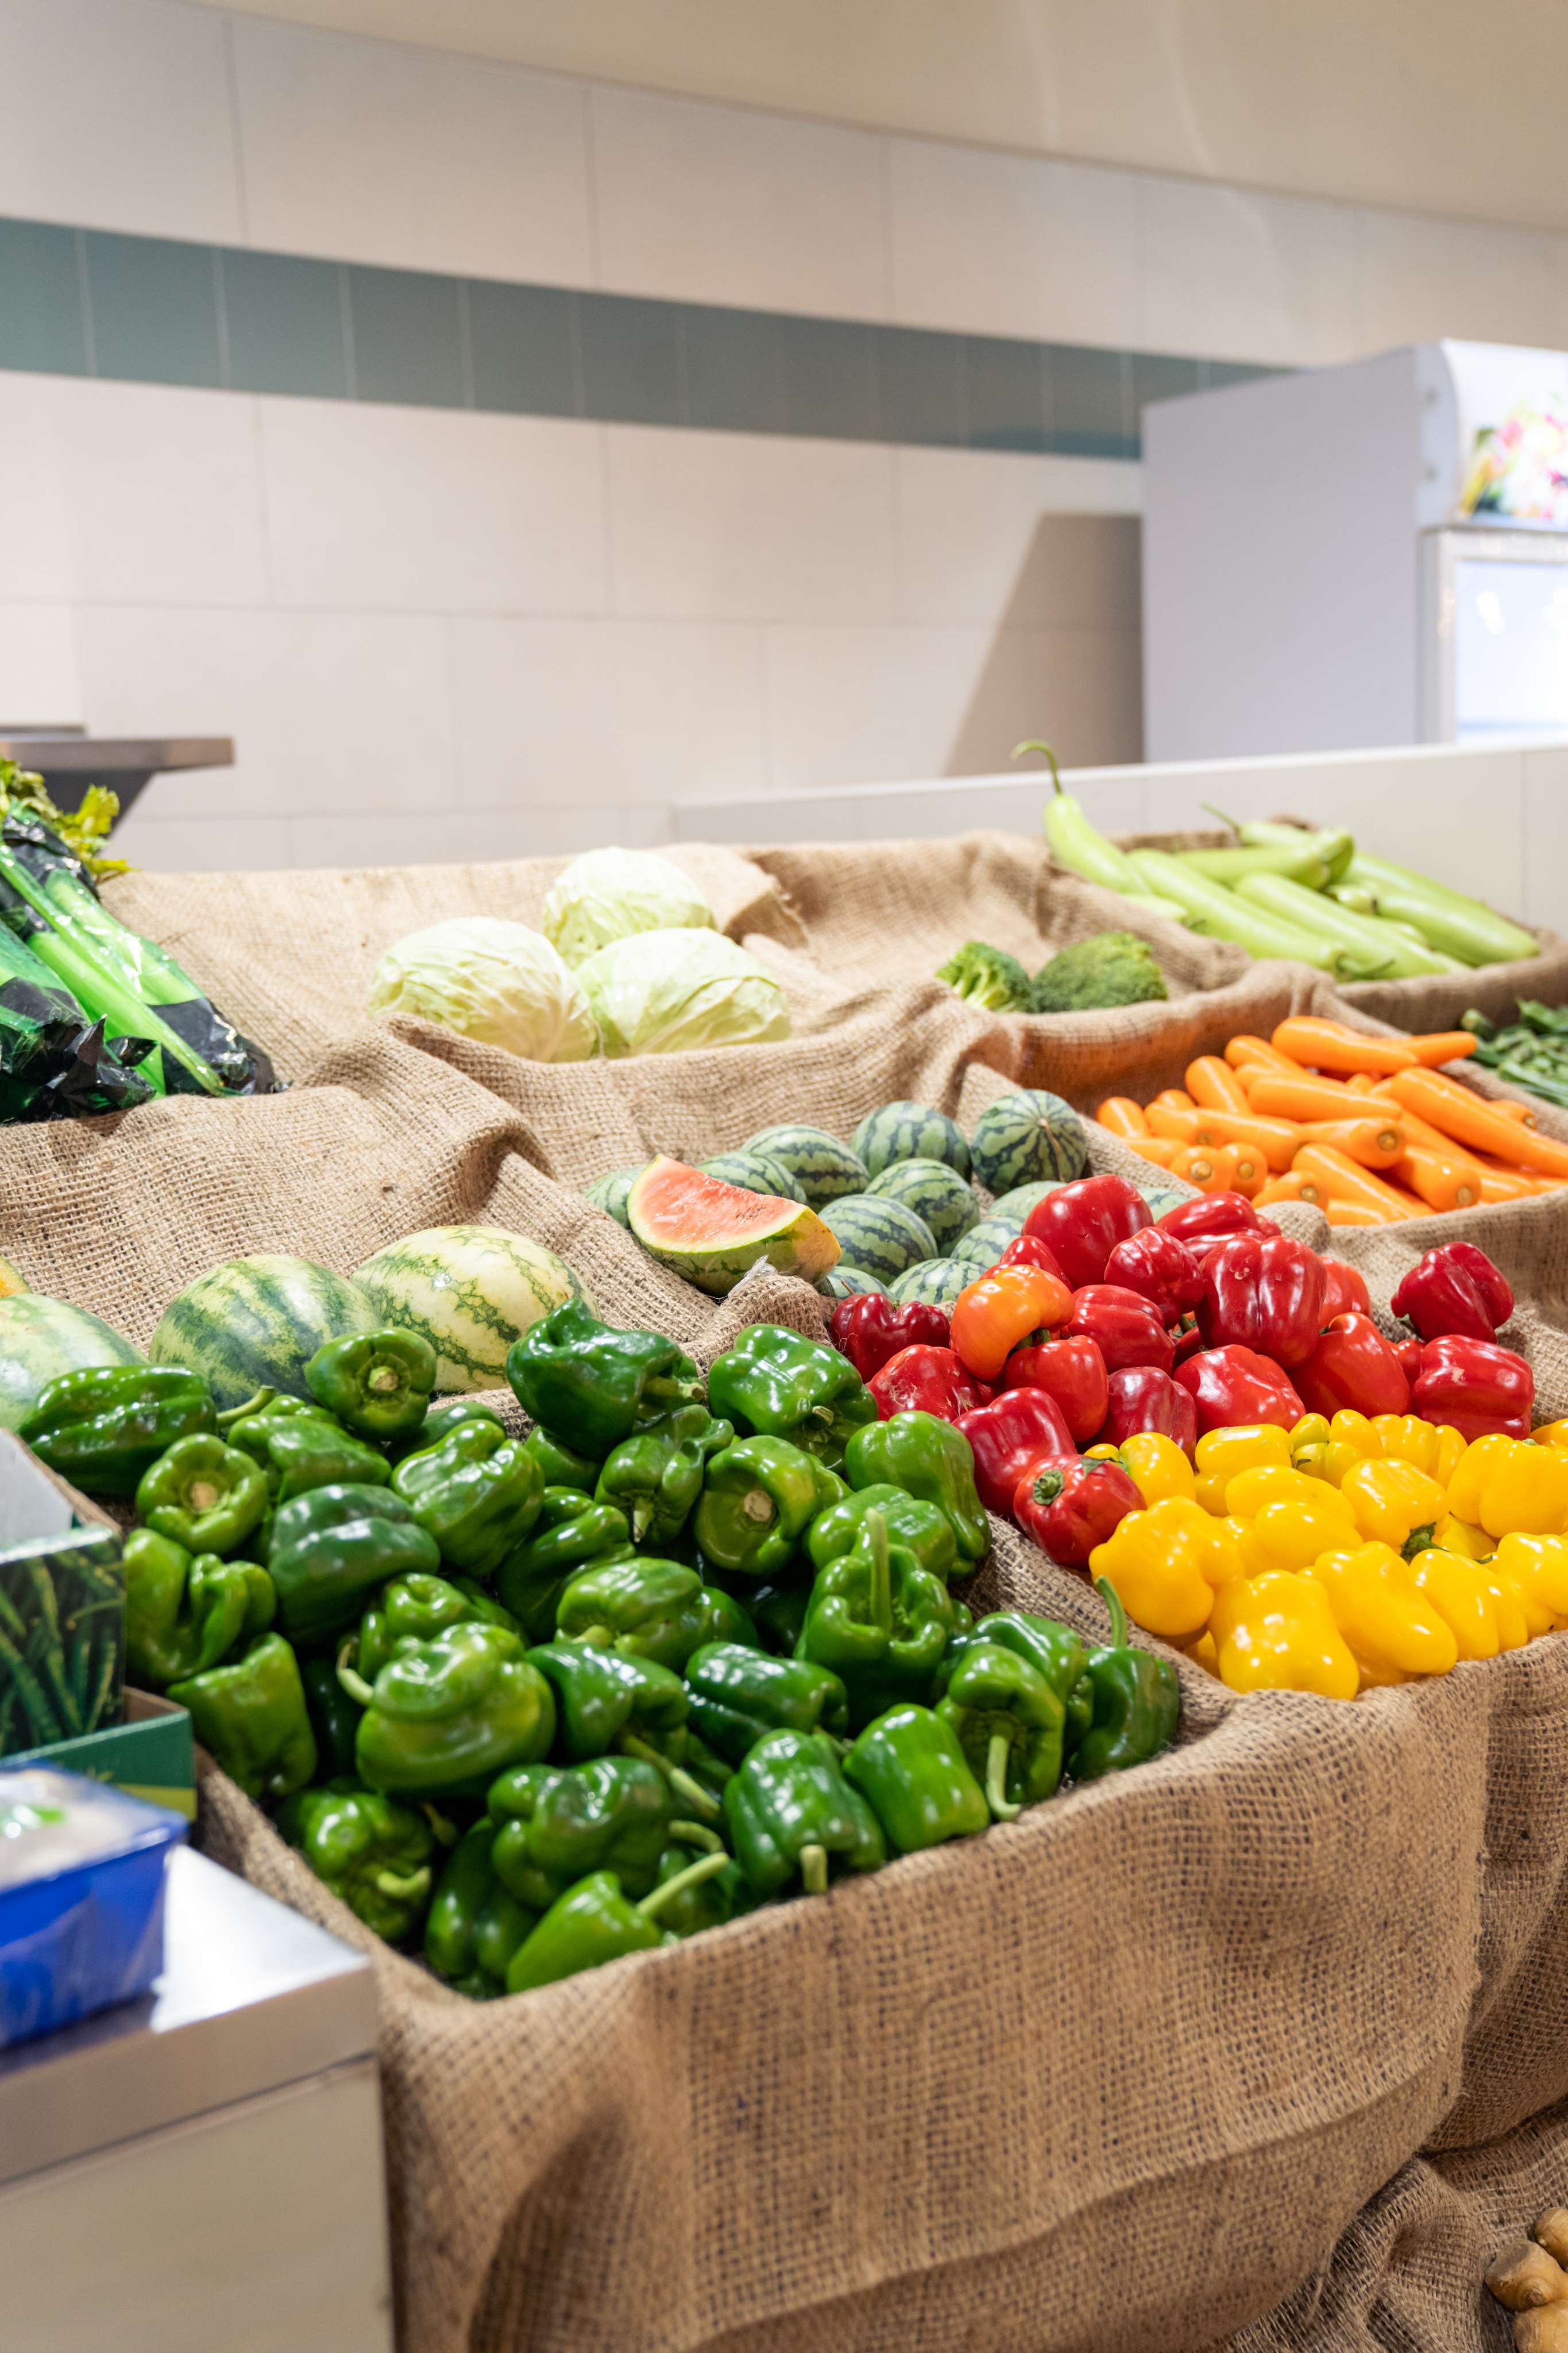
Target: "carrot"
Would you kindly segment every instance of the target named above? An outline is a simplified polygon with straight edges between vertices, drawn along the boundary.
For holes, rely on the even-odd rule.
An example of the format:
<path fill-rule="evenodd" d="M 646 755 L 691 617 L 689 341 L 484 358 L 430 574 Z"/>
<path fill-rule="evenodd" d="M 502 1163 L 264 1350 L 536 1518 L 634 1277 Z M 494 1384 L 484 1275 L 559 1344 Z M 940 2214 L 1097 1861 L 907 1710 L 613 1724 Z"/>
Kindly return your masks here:
<path fill-rule="evenodd" d="M 1299 1123 L 1366 1116 L 1365 1100 L 1334 1080 L 1317 1077 L 1305 1071 L 1294 1078 L 1256 1068 L 1247 1071 L 1247 1091 L 1253 1113 Z"/>
<path fill-rule="evenodd" d="M 1168 1108 L 1191 1111 L 1197 1108 L 1194 1099 L 1184 1090 L 1173 1088 L 1162 1091 L 1148 1108 L 1152 1109 L 1155 1104 Z"/>
<path fill-rule="evenodd" d="M 1188 1065 L 1184 1073 L 1185 1083 L 1194 1101 L 1202 1108 L 1247 1115 L 1249 1107 L 1247 1094 L 1237 1075 L 1221 1057 L 1210 1054 L 1199 1057 Z"/>
<path fill-rule="evenodd" d="M 1331 1200 L 1342 1199 L 1390 1209 L 1404 1217 L 1426 1214 L 1423 1206 L 1388 1184 L 1334 1146 L 1308 1144 L 1298 1155 L 1295 1166 L 1305 1174 L 1321 1181 Z"/>
<path fill-rule="evenodd" d="M 1131 1098 L 1113 1095 L 1100 1103 L 1095 1113 L 1096 1122 L 1126 1139 L 1143 1137 L 1150 1132 L 1144 1112 Z"/>
<path fill-rule="evenodd" d="M 1533 1181 L 1510 1173 L 1482 1166 L 1478 1173 L 1481 1204 L 1485 1205 L 1538 1198 L 1542 1189 Z"/>
<path fill-rule="evenodd" d="M 1300 1131 L 1303 1142 L 1337 1148 L 1364 1167 L 1382 1169 L 1393 1166 L 1405 1149 L 1406 1136 L 1397 1119 L 1370 1117 L 1304 1124 Z"/>
<path fill-rule="evenodd" d="M 1468 1163 L 1414 1145 L 1394 1166 L 1393 1176 L 1434 1210 L 1444 1211 L 1472 1206 L 1481 1199 L 1482 1173 Z"/>
<path fill-rule="evenodd" d="M 1367 1073 L 1353 1073 L 1344 1082 L 1352 1092 L 1364 1095 L 1373 1093 L 1379 1082 Z"/>
<path fill-rule="evenodd" d="M 1196 1109 L 1181 1109 L 1156 1101 L 1148 1107 L 1146 1116 L 1149 1132 L 1152 1135 L 1167 1138 L 1189 1145 L 1197 1144 L 1200 1116 Z"/>
<path fill-rule="evenodd" d="M 1465 1059 L 1476 1051 L 1477 1039 L 1467 1030 L 1435 1033 L 1412 1034 L 1406 1041 L 1414 1051 L 1418 1064 L 1431 1068 L 1448 1061 Z"/>
<path fill-rule="evenodd" d="M 1193 1145 L 1179 1149 L 1171 1164 L 1173 1171 L 1203 1192 L 1209 1193 L 1237 1189 L 1237 1155 L 1228 1146 L 1211 1147 Z"/>
<path fill-rule="evenodd" d="M 1472 1157 L 1464 1147 L 1436 1126 L 1380 1092 L 1375 1096 L 1366 1099 L 1368 1114 L 1378 1112 L 1398 1124 L 1404 1132 L 1407 1144 L 1422 1145 L 1458 1162 Z"/>
<path fill-rule="evenodd" d="M 1271 1041 L 1279 1050 L 1302 1063 L 1328 1071 L 1381 1074 L 1410 1068 L 1417 1059 L 1406 1041 L 1366 1035 L 1342 1024 L 1319 1017 L 1295 1016 L 1281 1022 L 1272 1033 Z"/>
<path fill-rule="evenodd" d="M 1391 1082 L 1391 1091 L 1399 1102 L 1463 1144 L 1479 1148 L 1512 1166 L 1522 1166 L 1530 1173 L 1568 1176 L 1568 1147 L 1533 1132 L 1454 1082 L 1421 1068 L 1401 1071 Z"/>
<path fill-rule="evenodd" d="M 1300 1200 L 1315 1206 L 1321 1205 L 1325 1197 L 1322 1187 L 1314 1179 L 1301 1172 L 1291 1170 L 1274 1176 L 1253 1198 L 1255 1207 L 1259 1208 L 1279 1202 Z"/>
<path fill-rule="evenodd" d="M 1289 1169 L 1304 1135 L 1298 1124 L 1216 1109 L 1198 1113 L 1199 1131 L 1194 1140 L 1201 1143 L 1213 1141 L 1245 1148 L 1261 1155 L 1270 1172 L 1280 1173 Z"/>
<path fill-rule="evenodd" d="M 1147 1134 L 1127 1140 L 1138 1155 L 1160 1166 L 1169 1168 L 1175 1153 L 1181 1146 L 1173 1139 Z"/>
<path fill-rule="evenodd" d="M 1493 1103 L 1493 1107 L 1521 1124 L 1533 1127 L 1539 1124 L 1533 1107 L 1512 1098 L 1489 1098 Z"/>
<path fill-rule="evenodd" d="M 1524 1186 L 1536 1192 L 1558 1189 L 1568 1182 L 1564 1178 L 1542 1176 L 1506 1163 L 1482 1152 L 1471 1151 L 1465 1155 L 1483 1174 L 1506 1177 L 1516 1186 Z M 1451 1146 L 1453 1156 L 1458 1156 L 1463 1147 Z"/>
<path fill-rule="evenodd" d="M 1265 1039 L 1250 1033 L 1241 1033 L 1230 1039 L 1224 1050 L 1225 1060 L 1237 1071 L 1247 1066 L 1261 1066 L 1289 1074 L 1294 1072 L 1299 1067 Z"/>
<path fill-rule="evenodd" d="M 1403 1222 L 1405 1212 L 1373 1207 L 1369 1204 L 1350 1201 L 1342 1198 L 1331 1197 L 1322 1205 L 1331 1228 L 1372 1229 Z"/>

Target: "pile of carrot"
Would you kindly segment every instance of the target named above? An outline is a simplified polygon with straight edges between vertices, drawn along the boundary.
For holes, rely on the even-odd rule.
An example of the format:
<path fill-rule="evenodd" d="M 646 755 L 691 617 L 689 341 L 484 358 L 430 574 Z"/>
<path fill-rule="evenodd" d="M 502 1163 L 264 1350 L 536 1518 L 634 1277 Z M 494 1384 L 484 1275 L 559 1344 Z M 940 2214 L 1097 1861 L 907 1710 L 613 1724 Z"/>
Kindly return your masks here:
<path fill-rule="evenodd" d="M 1245 1033 L 1186 1066 L 1184 1087 L 1165 1090 L 1145 1107 L 1122 1095 L 1101 1102 L 1095 1117 L 1144 1156 L 1206 1191 L 1238 1190 L 1260 1206 L 1301 1199 L 1322 1208 L 1331 1225 L 1370 1227 L 1482 1204 L 1526 1198 L 1568 1186 L 1568 1147 L 1541 1134 L 1528 1104 L 1486 1100 L 1437 1067 L 1473 1053 L 1476 1039 L 1466 1030 L 1402 1038 L 1372 1036 L 1327 1018 L 1300 1015 L 1282 1021 L 1268 1039 Z"/>

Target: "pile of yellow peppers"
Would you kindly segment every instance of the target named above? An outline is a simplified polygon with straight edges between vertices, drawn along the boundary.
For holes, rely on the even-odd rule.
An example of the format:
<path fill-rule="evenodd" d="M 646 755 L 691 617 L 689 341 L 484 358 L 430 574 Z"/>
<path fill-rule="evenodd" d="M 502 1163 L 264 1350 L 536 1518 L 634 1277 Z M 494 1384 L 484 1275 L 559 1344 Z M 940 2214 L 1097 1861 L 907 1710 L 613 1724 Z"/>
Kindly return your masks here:
<path fill-rule="evenodd" d="M 1445 1672 L 1461 1661 L 1489 1658 L 1568 1623 L 1568 1419 L 1538 1429 L 1529 1442 L 1491 1435 L 1468 1444 L 1457 1430 L 1407 1416 L 1308 1415 L 1290 1430 L 1263 1425 L 1213 1430 L 1197 1442 L 1194 1465 L 1170 1438 L 1146 1432 L 1090 1452 L 1121 1460 L 1144 1500 L 1091 1555 L 1090 1573 L 1110 1577 L 1131 1617 L 1240 1692 L 1292 1688 L 1349 1700 L 1364 1689 Z"/>

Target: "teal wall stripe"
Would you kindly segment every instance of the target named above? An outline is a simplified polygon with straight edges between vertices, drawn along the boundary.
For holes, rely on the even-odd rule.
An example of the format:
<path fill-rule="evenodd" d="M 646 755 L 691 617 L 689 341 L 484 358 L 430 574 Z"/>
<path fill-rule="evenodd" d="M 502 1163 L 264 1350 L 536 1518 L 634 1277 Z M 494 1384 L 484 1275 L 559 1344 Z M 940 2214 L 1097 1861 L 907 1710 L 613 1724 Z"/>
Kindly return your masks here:
<path fill-rule="evenodd" d="M 915 329 L 387 269 L 0 218 L 0 368 L 266 393 L 608 421 L 963 448 L 1137 459 L 1142 406 L 1152 400 L 1276 372 L 1217 361 Z"/>

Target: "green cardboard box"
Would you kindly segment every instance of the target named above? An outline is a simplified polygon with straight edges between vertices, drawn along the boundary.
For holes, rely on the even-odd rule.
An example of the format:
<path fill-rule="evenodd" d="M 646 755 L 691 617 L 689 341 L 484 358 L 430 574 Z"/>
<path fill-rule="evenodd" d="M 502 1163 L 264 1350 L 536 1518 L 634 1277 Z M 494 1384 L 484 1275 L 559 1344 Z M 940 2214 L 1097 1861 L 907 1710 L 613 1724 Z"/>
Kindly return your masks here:
<path fill-rule="evenodd" d="M 129 1794 L 195 1819 L 196 1810 L 193 1730 L 188 1711 L 165 1699 L 128 1688 L 124 1694 L 125 1720 L 83 1736 L 6 1757 L 6 1765 L 46 1764 L 73 1770 L 121 1788 Z"/>
<path fill-rule="evenodd" d="M 112 1520 L 51 1472 L 11 1432 L 0 1434 L 0 1757 L 71 1741 L 122 1722 L 125 1588 L 121 1531 Z"/>

